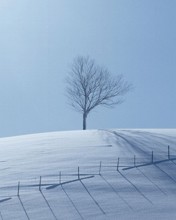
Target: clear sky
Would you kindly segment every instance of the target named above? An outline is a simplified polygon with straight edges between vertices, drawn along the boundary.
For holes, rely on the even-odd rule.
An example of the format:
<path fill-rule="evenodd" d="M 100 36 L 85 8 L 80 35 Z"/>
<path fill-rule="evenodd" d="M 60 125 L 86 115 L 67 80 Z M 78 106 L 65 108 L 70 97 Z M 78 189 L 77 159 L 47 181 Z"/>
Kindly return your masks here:
<path fill-rule="evenodd" d="M 65 84 L 64 80 L 69 70 L 69 66 L 77 55 L 88 55 L 96 60 L 98 64 L 106 66 L 112 74 L 123 74 L 129 82 L 133 83 L 135 90 L 126 96 L 126 101 L 122 104 L 113 109 L 98 108 L 88 116 L 88 128 L 92 129 L 97 128 L 176 128 L 176 122 L 176 0 L 166 0 L 0 0 L 0 137 L 7 136 L 41 132 L 65 130 L 82 129 L 82 116 L 70 109 L 64 95 Z"/>

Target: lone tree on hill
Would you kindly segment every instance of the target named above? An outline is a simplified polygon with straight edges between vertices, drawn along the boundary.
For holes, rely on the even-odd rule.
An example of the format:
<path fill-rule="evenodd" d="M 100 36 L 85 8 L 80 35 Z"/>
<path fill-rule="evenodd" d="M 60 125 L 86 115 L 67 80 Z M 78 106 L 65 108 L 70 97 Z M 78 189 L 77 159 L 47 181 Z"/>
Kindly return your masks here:
<path fill-rule="evenodd" d="M 67 85 L 66 92 L 67 98 L 68 96 L 69 103 L 75 110 L 80 112 L 83 116 L 83 130 L 86 130 L 86 122 L 88 114 L 94 109 L 98 106 L 112 107 L 119 104 L 123 103 L 123 96 L 131 90 L 132 85 L 125 81 L 123 75 L 118 75 L 114 77 L 110 75 L 109 71 L 106 68 L 98 66 L 92 58 L 80 56 L 75 58 L 71 66 L 71 70 L 66 80 Z"/>

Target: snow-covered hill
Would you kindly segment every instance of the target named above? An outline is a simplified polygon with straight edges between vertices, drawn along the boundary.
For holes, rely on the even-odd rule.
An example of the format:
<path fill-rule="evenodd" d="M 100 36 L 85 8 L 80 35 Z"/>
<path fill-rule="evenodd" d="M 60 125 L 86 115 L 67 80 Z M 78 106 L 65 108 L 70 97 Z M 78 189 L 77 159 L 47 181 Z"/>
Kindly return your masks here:
<path fill-rule="evenodd" d="M 0 139 L 0 219 L 7 220 L 23 220 L 27 219 L 34 220 L 75 219 L 155 219 L 175 219 L 176 211 L 176 129 L 148 129 L 119 130 L 100 130 L 57 132 L 20 136 Z"/>

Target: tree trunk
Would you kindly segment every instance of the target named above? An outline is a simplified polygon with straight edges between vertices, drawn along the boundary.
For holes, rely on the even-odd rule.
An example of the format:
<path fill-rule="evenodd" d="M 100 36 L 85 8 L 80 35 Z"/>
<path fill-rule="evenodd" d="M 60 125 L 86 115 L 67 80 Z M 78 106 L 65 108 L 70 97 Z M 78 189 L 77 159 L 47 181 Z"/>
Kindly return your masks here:
<path fill-rule="evenodd" d="M 83 130 L 86 130 L 86 121 L 87 117 L 86 113 L 83 113 Z"/>

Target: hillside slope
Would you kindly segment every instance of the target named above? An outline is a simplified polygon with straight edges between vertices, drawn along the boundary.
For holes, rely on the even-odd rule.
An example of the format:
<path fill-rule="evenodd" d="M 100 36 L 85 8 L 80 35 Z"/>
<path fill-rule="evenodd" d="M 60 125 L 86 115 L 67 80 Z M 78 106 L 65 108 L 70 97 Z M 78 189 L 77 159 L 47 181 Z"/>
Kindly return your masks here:
<path fill-rule="evenodd" d="M 176 171 L 176 129 L 147 129 L 120 130 L 116 129 L 113 130 L 95 130 L 83 131 L 55 132 L 20 136 L 0 139 L 1 171 L 0 174 L 0 219 L 6 220 L 22 220 L 29 219 L 33 220 L 72 219 L 157 219 L 175 219 L 176 211 Z"/>

